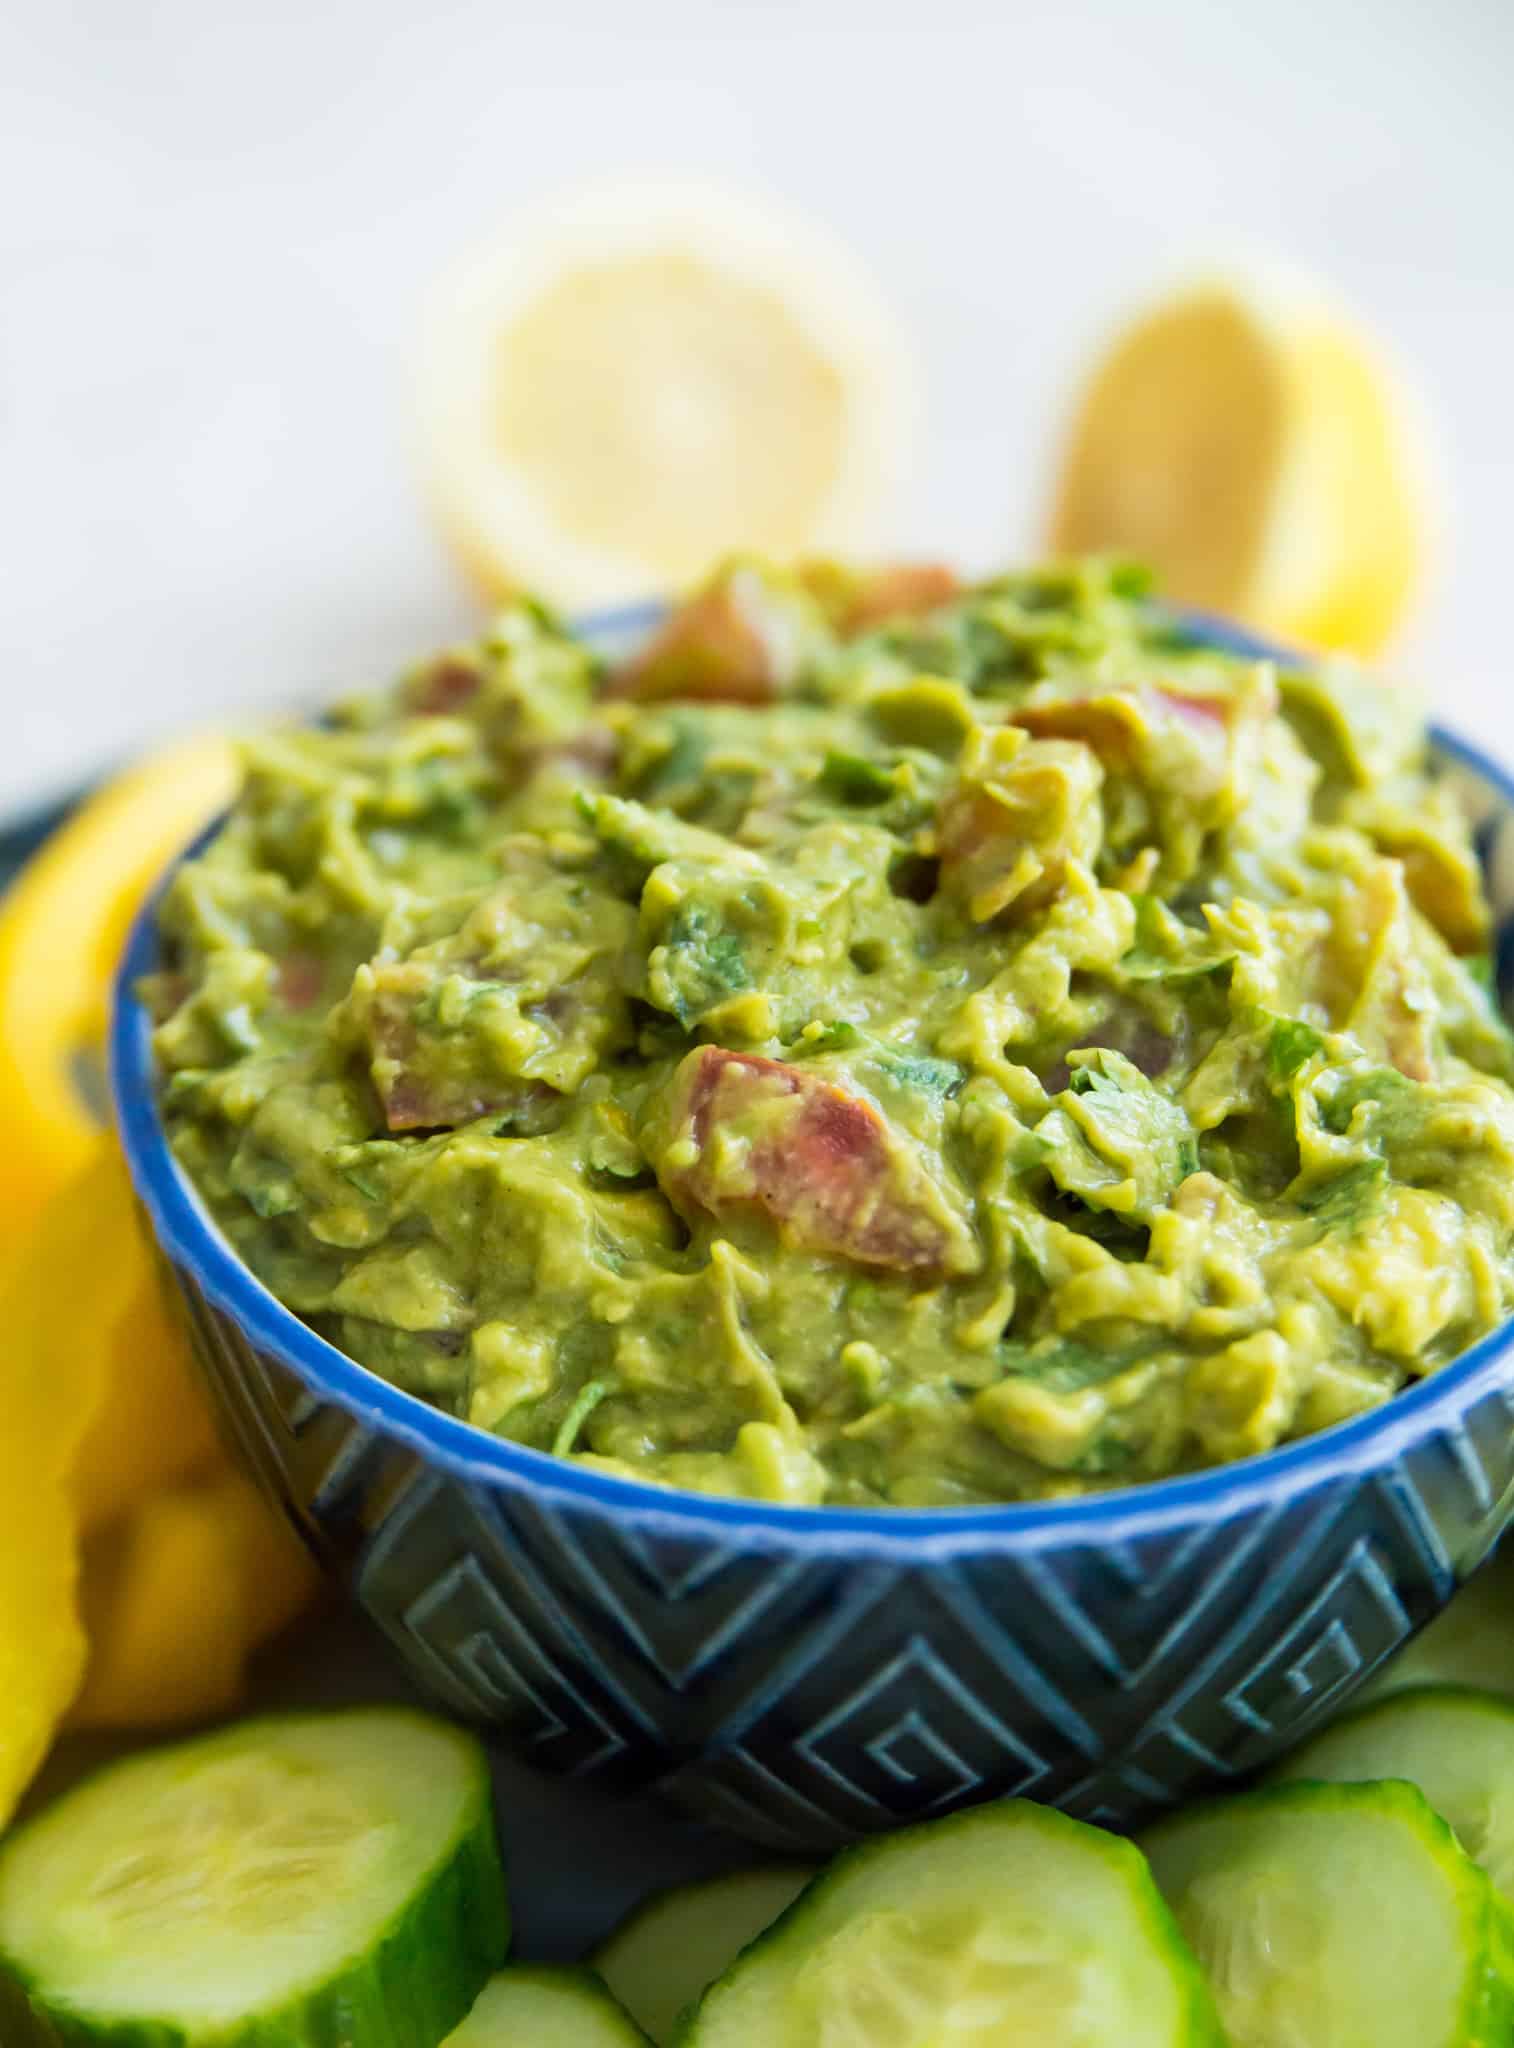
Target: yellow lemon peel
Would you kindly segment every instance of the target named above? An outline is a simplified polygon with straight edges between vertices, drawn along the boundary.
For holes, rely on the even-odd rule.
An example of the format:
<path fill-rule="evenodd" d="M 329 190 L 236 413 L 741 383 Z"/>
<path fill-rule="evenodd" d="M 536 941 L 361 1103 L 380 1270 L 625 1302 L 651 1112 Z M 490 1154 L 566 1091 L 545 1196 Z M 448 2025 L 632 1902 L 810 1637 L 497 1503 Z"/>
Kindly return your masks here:
<path fill-rule="evenodd" d="M 148 888 L 176 852 L 232 797 L 236 779 L 233 750 L 223 739 L 196 739 L 172 748 L 125 774 L 83 805 L 24 870 L 0 907 L 0 1115 L 8 1136 L 0 1154 L 0 1233 L 11 1243 L 47 1196 L 88 1163 L 98 1142 L 99 1120 L 79 1087 L 77 1061 L 103 1038 L 111 977 L 127 931 Z"/>
<path fill-rule="evenodd" d="M 1321 293 L 1283 280 L 1214 277 L 1166 296 L 1122 329 L 1095 365 L 1077 401 L 1061 467 L 1051 526 L 1052 545 L 1068 554 L 1100 549 L 1126 550 L 1152 565 L 1166 597 L 1238 619 L 1290 642 L 1372 655 L 1389 641 L 1423 580 L 1434 527 L 1424 431 L 1417 404 L 1375 340 Z"/>

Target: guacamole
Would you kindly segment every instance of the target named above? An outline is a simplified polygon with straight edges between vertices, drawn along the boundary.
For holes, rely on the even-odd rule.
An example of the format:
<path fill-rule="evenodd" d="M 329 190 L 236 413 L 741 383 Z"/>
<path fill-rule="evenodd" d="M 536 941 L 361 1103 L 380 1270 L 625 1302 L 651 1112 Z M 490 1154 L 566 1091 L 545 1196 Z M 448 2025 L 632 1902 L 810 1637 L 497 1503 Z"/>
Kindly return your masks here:
<path fill-rule="evenodd" d="M 927 1505 L 1064 1497 L 1242 1458 L 1378 1405 L 1501 1321 L 1514 1297 L 1514 1053 L 1489 989 L 1487 909 L 1466 822 L 1429 765 L 1413 703 L 1344 669 L 1293 673 L 1194 644 L 1124 567 L 1096 562 L 958 586 L 940 569 L 780 571 L 743 559 L 726 564 L 629 660 L 611 667 L 532 601 L 509 605 L 479 644 L 450 650 L 309 730 L 277 730 L 247 746 L 245 790 L 208 850 L 181 868 L 161 908 L 165 966 L 149 985 L 171 1142 L 235 1249 L 278 1297 L 366 1367 L 482 1429 L 617 1475 L 787 1503 Z"/>

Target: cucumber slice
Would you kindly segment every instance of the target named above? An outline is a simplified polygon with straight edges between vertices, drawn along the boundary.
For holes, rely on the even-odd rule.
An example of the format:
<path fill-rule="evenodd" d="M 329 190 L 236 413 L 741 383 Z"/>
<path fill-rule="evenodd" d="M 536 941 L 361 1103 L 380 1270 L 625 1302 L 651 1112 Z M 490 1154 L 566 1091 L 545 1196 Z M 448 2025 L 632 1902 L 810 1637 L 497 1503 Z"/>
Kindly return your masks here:
<path fill-rule="evenodd" d="M 1502 1977 L 1503 1911 L 1491 1885 L 1417 1789 L 1405 1783 L 1289 1784 L 1211 1804 L 1159 1824 L 1144 1838 L 1152 1869 L 1207 1971 L 1230 2039 L 1249 2048 L 1478 2048 L 1508 2041 L 1514 2006 Z"/>
<path fill-rule="evenodd" d="M 984 2048 L 1002 2042 L 1061 2048 L 1217 2048 L 1222 2039 L 1208 1990 L 1139 1853 L 1129 1843 L 1027 1801 L 1006 1801 L 904 1831 L 842 1854 L 712 1987 L 675 2037 L 686 2048 Z"/>
<path fill-rule="evenodd" d="M 1504 1898 L 1514 1904 L 1514 1703 L 1467 1687 L 1415 1687 L 1348 1715 L 1301 1748 L 1271 1774 L 1270 1783 L 1304 1780 L 1343 1782 L 1397 1779 L 1415 1784 Z"/>
<path fill-rule="evenodd" d="M 512 1965 L 489 1981 L 464 2023 L 448 2036 L 443 2048 L 648 2048 L 647 2038 L 594 1975 L 584 1970 Z"/>
<path fill-rule="evenodd" d="M 1484 1688 L 1514 1698 L 1514 1542 L 1505 1542 L 1492 1560 L 1482 1566 L 1454 1596 L 1444 1611 L 1383 1669 L 1359 1697 L 1364 1702 L 1419 1684 L 1452 1684 Z"/>
<path fill-rule="evenodd" d="M 679 2015 L 727 1970 L 737 1955 L 786 1910 L 814 1875 L 812 1868 L 777 1864 L 663 1891 L 641 1905 L 614 1931 L 594 1958 L 594 1968 L 659 2048 L 666 2048 Z"/>
<path fill-rule="evenodd" d="M 375 1708 L 260 1719 L 108 1767 L 23 1828 L 0 1851 L 0 1966 L 24 1992 L 38 2021 L 37 2040 L 94 2048 L 424 2048 L 457 2024 L 508 1947 L 508 1916 L 494 1832 L 487 1761 L 480 1743 L 459 1729 L 407 1709 Z"/>

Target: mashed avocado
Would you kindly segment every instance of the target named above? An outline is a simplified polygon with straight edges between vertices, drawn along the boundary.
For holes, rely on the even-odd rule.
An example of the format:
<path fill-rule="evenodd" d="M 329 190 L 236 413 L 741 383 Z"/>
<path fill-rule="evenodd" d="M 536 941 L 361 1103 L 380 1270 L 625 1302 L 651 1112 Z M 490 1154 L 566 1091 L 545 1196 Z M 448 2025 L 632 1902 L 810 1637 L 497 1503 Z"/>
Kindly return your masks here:
<path fill-rule="evenodd" d="M 372 1370 L 486 1430 L 626 1476 L 790 1502 L 929 1505 L 1070 1495 L 1244 1457 L 1377 1405 L 1498 1323 L 1514 1295 L 1514 1059 L 1486 977 L 1487 911 L 1465 821 L 1427 766 L 1415 708 L 1347 672 L 1288 673 L 1192 645 L 1109 564 L 1005 577 L 961 591 L 940 571 L 781 573 L 747 560 L 727 565 L 615 672 L 532 603 L 322 726 L 253 741 L 242 796 L 210 848 L 180 871 L 161 912 L 167 965 L 151 986 L 167 1116 L 178 1155 L 247 1264 L 295 1311 Z"/>

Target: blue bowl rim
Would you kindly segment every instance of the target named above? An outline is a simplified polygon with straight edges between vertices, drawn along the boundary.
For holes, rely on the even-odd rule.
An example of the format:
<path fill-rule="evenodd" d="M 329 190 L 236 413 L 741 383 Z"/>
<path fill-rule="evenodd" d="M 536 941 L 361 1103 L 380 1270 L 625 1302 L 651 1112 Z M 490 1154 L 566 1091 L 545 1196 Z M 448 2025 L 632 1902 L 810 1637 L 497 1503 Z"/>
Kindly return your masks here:
<path fill-rule="evenodd" d="M 1455 1419 L 1490 1368 L 1503 1358 L 1514 1382 L 1514 1316 L 1434 1373 L 1359 1417 L 1237 1463 L 1055 1501 L 919 1509 L 792 1506 L 703 1494 L 600 1473 L 499 1437 L 444 1413 L 374 1374 L 321 1337 L 263 1286 L 223 1237 L 172 1154 L 158 1107 L 149 1018 L 133 989 L 156 962 L 156 909 L 174 871 L 220 829 L 218 819 L 171 863 L 133 925 L 114 983 L 108 1071 L 116 1126 L 135 1187 L 162 1250 L 255 1345 L 285 1363 L 312 1394 L 466 1484 L 513 1484 L 555 1503 L 629 1517 L 662 1533 L 816 1554 L 858 1551 L 916 1565 L 939 1551 L 1103 1545 L 1182 1529 L 1291 1501 L 1330 1484 L 1383 1468 L 1438 1425 Z M 1298 668 L 1306 658 L 1207 614 L 1184 612 L 1198 639 L 1231 651 Z M 1428 734 L 1437 753 L 1472 770 L 1514 808 L 1514 775 L 1460 737 L 1432 723 Z M 643 631 L 663 609 L 648 602 L 581 620 L 580 631 L 607 636 Z"/>

